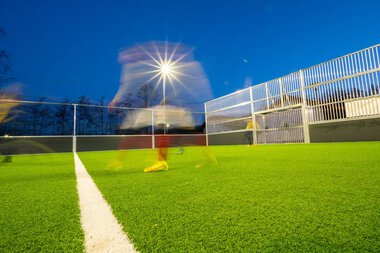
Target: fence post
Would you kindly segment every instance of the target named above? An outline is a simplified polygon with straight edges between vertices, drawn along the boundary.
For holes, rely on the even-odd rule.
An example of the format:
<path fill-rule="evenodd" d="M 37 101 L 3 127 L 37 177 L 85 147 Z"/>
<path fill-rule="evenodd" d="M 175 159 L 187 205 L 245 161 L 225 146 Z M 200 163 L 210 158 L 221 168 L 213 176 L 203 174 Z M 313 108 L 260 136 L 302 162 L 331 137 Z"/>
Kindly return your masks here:
<path fill-rule="evenodd" d="M 209 146 L 208 137 L 208 131 L 207 116 L 207 106 L 205 101 L 204 105 L 205 117 L 205 132 L 206 142 L 206 146 Z"/>
<path fill-rule="evenodd" d="M 257 124 L 254 112 L 253 89 L 251 86 L 249 89 L 250 93 L 250 97 L 251 111 L 251 117 L 252 123 L 253 129 L 252 127 L 253 139 L 253 144 L 256 145 L 257 143 Z"/>
<path fill-rule="evenodd" d="M 154 120 L 154 111 L 155 110 L 151 109 L 151 115 L 152 131 L 152 147 L 154 150 L 155 146 L 155 135 Z"/>
<path fill-rule="evenodd" d="M 265 109 L 269 110 L 270 109 L 269 106 L 269 99 L 268 88 L 268 84 L 269 83 L 265 82 L 265 88 L 266 100 L 267 108 Z"/>
<path fill-rule="evenodd" d="M 284 94 L 283 93 L 283 88 L 282 79 L 280 76 L 279 80 L 279 84 L 280 94 L 281 107 L 284 107 L 284 103 L 283 98 Z"/>
<path fill-rule="evenodd" d="M 75 152 L 77 151 L 76 146 L 77 141 L 76 136 L 76 116 L 77 108 L 77 104 L 73 104 L 74 108 L 73 117 L 73 139 L 72 143 L 73 145 L 72 149 L 74 153 Z"/>
<path fill-rule="evenodd" d="M 301 110 L 303 126 L 304 142 L 306 143 L 310 143 L 310 139 L 308 119 L 307 104 L 305 88 L 305 84 L 304 80 L 303 71 L 301 70 L 299 70 L 299 74 L 300 82 L 302 97 L 302 103 Z"/>

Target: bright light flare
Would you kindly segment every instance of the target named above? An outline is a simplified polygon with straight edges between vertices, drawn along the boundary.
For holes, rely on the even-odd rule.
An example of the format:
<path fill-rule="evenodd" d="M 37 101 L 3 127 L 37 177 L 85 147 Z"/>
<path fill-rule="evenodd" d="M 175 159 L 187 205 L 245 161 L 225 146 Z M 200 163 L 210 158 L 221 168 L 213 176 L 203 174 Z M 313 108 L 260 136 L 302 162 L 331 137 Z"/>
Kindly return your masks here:
<path fill-rule="evenodd" d="M 150 107 L 161 104 L 168 104 L 187 108 L 193 111 L 203 111 L 203 102 L 212 99 L 212 93 L 206 76 L 200 63 L 194 60 L 193 53 L 193 49 L 179 43 L 163 42 L 153 42 L 142 43 L 135 46 L 121 51 L 119 56 L 119 60 L 122 65 L 122 71 L 119 90 L 112 102 L 119 103 L 124 100 L 133 103 L 133 107 Z"/>
<path fill-rule="evenodd" d="M 162 75 L 166 75 L 167 76 L 172 75 L 172 69 L 171 65 L 167 63 L 163 63 L 160 67 L 160 71 Z"/>

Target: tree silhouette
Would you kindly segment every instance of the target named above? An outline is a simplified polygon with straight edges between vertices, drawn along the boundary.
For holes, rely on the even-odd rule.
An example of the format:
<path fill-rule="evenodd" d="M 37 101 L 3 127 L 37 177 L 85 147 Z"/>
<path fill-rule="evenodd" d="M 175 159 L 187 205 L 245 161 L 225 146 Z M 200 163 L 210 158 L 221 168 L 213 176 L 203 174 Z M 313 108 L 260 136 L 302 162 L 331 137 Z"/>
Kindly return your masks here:
<path fill-rule="evenodd" d="M 15 78 L 10 76 L 10 75 L 12 72 L 12 67 L 10 63 L 10 56 L 8 52 L 4 49 L 0 48 L 0 85 L 3 84 L 5 84 L 11 81 L 15 80 Z M 0 40 L 5 38 L 6 37 L 6 33 L 4 28 L 2 27 L 0 27 Z"/>
<path fill-rule="evenodd" d="M 29 104 L 24 107 L 25 109 L 26 115 L 29 116 L 29 123 L 30 134 L 33 135 L 42 135 L 42 134 L 47 132 L 49 125 L 48 118 L 50 110 L 48 105 L 42 103 L 46 101 L 46 97 L 40 97 L 37 101 L 37 103 Z"/>
<path fill-rule="evenodd" d="M 62 104 L 58 106 L 58 108 L 54 114 L 55 118 L 55 121 L 57 125 L 56 127 L 57 131 L 56 134 L 61 135 L 62 135 L 73 134 L 69 132 L 70 127 L 69 122 L 71 122 L 72 116 L 72 112 L 73 108 L 70 104 L 69 106 L 70 101 L 67 97 L 62 100 Z"/>
<path fill-rule="evenodd" d="M 147 108 L 156 105 L 160 103 L 159 97 L 153 83 L 144 83 L 137 92 L 135 100 L 130 97 L 129 97 L 133 104 L 133 107 L 142 108 Z"/>
<path fill-rule="evenodd" d="M 95 133 L 98 134 L 105 134 L 106 130 L 105 117 L 105 111 L 106 111 L 104 107 L 105 103 L 105 96 L 101 96 L 98 100 L 98 104 L 96 105 L 100 105 L 98 107 L 94 107 L 95 125 Z"/>
<path fill-rule="evenodd" d="M 89 97 L 84 96 L 80 96 L 78 101 L 77 114 L 77 124 L 78 134 L 89 134 L 91 127 L 94 123 L 94 121 L 91 110 L 92 108 L 86 105 L 91 105 L 91 102 Z"/>

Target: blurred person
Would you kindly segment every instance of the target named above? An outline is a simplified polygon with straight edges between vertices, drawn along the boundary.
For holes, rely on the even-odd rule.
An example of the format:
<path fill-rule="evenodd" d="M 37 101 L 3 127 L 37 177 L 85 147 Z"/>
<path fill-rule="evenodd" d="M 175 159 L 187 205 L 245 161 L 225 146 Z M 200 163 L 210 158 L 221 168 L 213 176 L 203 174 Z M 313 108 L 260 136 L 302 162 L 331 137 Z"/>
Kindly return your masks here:
<path fill-rule="evenodd" d="M 179 129 L 194 129 L 194 122 L 190 112 L 184 108 L 170 105 L 157 105 L 147 109 L 135 110 L 126 117 L 120 126 L 120 129 L 132 129 L 137 130 L 148 126 L 152 127 L 152 112 L 154 116 L 154 124 L 155 130 L 160 133 L 154 136 L 156 140 L 155 144 L 155 148 L 157 148 L 157 161 L 151 166 L 144 169 L 145 172 L 151 172 L 163 170 L 167 170 L 169 166 L 167 162 L 168 152 L 168 148 L 173 141 L 174 137 L 167 133 L 169 127 Z M 121 167 L 126 152 L 119 152 L 117 160 L 113 162 L 113 167 Z M 127 140 L 125 139 L 121 141 L 119 148 L 123 150 L 127 149 L 129 144 Z"/>
<path fill-rule="evenodd" d="M 119 60 L 122 65 L 122 71 L 119 88 L 114 98 L 109 105 L 111 107 L 126 104 L 125 101 L 133 99 L 136 107 L 151 109 L 154 115 L 152 123 L 152 114 L 143 110 L 137 111 L 128 116 L 120 127 L 120 129 L 136 129 L 144 127 L 155 126 L 163 129 L 163 134 L 157 135 L 156 139 L 157 157 L 157 161 L 151 166 L 144 169 L 145 172 L 152 172 L 156 171 L 167 170 L 169 166 L 167 162 L 168 150 L 171 137 L 167 133 L 167 126 L 173 126 L 189 128 L 194 127 L 194 123 L 191 117 L 191 111 L 198 111 L 203 110 L 203 102 L 212 98 L 210 86 L 202 68 L 201 64 L 193 59 L 192 50 L 178 43 L 162 42 L 150 42 L 130 48 L 120 52 L 119 56 Z M 113 162 L 113 166 L 117 168 L 121 168 L 125 153 L 120 152 L 116 161 Z M 120 142 L 120 149 L 127 147 L 126 141 Z"/>
<path fill-rule="evenodd" d="M 250 119 L 248 120 L 247 121 L 246 126 L 245 131 L 246 129 L 245 135 L 248 142 L 248 146 L 252 146 L 253 144 L 253 132 L 254 130 L 259 128 L 257 123 L 254 120 Z"/>
<path fill-rule="evenodd" d="M 252 120 L 248 120 L 246 126 L 245 131 L 246 129 L 245 135 L 248 142 L 248 145 L 251 146 L 253 141 L 253 124 Z"/>
<path fill-rule="evenodd" d="M 21 84 L 11 84 L 0 89 L 0 124 L 6 123 L 12 120 L 16 117 L 16 112 L 12 109 L 20 104 L 17 100 L 18 100 L 21 94 L 22 86 Z M 8 135 L 5 135 L 4 138 L 0 138 L 0 144 L 4 158 L 1 163 L 7 163 L 12 162 L 12 155 L 13 151 L 9 139 Z"/>

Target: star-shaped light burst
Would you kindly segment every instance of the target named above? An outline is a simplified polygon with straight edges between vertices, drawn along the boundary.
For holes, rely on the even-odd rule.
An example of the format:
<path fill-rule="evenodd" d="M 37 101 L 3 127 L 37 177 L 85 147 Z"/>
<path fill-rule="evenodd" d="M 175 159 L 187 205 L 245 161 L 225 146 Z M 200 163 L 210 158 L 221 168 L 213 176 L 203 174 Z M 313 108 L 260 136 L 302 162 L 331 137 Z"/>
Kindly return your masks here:
<path fill-rule="evenodd" d="M 171 71 L 171 66 L 169 64 L 165 63 L 161 65 L 160 70 L 162 75 L 169 75 Z"/>
<path fill-rule="evenodd" d="M 167 127 L 182 125 L 184 118 L 170 112 L 174 111 L 183 110 L 190 112 L 198 112 L 203 110 L 204 102 L 212 99 L 212 94 L 209 83 L 200 63 L 194 59 L 193 52 L 194 49 L 180 43 L 164 42 L 158 42 L 141 43 L 133 47 L 122 50 L 119 55 L 119 61 L 122 65 L 122 71 L 120 81 L 120 86 L 118 92 L 115 96 L 116 100 L 125 99 L 128 103 L 134 100 L 138 106 L 151 108 L 154 113 L 146 113 L 147 111 L 141 111 L 138 121 L 133 115 L 128 118 L 132 121 L 125 127 L 148 126 L 150 124 L 161 125 L 165 123 L 164 134 Z M 197 117 L 198 114 L 188 113 L 189 117 Z M 140 124 L 132 123 L 136 121 Z M 154 117 L 153 123 L 152 116 Z"/>
<path fill-rule="evenodd" d="M 180 44 L 172 45 L 172 43 L 169 47 L 167 42 L 162 50 L 160 50 L 157 45 L 153 45 L 153 50 L 145 48 L 141 45 L 139 45 L 141 49 L 145 52 L 149 59 L 145 61 L 140 61 L 140 63 L 144 64 L 151 67 L 151 70 L 145 72 L 144 74 L 152 75 L 146 82 L 148 83 L 152 81 L 156 80 L 155 91 L 160 85 L 162 82 L 163 98 L 163 103 L 165 104 L 166 85 L 170 85 L 173 91 L 175 89 L 175 85 L 179 84 L 183 88 L 187 90 L 186 84 L 181 81 L 181 77 L 189 77 L 186 73 L 186 69 L 187 65 L 185 60 L 188 55 L 192 53 L 191 51 L 185 53 L 183 52 L 177 52 Z"/>

